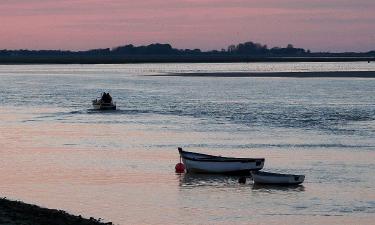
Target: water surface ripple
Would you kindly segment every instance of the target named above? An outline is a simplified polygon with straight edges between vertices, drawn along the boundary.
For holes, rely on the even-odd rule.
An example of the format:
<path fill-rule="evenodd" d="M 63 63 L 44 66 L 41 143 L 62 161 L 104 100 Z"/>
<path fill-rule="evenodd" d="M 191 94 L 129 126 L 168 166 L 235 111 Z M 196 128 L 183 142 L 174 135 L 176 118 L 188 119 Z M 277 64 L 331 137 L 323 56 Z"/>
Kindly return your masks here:
<path fill-rule="evenodd" d="M 61 208 L 73 213 L 104 218 L 119 224 L 372 224 L 375 218 L 375 181 L 373 177 L 375 166 L 375 79 L 347 78 L 302 78 L 198 77 L 156 77 L 143 75 L 202 72 L 260 72 L 375 71 L 375 63 L 248 63 L 226 64 L 139 64 L 117 65 L 0 65 L 0 148 L 1 181 L 0 190 L 3 196 L 55 208 Z M 174 166 L 179 160 L 177 149 L 178 145 L 188 150 L 220 155 L 266 158 L 265 170 L 270 171 L 306 174 L 305 184 L 294 187 L 263 186 L 255 185 L 248 179 L 246 185 L 239 185 L 237 176 L 175 175 Z M 90 102 L 104 91 L 110 91 L 120 110 L 103 112 L 92 110 Z"/>

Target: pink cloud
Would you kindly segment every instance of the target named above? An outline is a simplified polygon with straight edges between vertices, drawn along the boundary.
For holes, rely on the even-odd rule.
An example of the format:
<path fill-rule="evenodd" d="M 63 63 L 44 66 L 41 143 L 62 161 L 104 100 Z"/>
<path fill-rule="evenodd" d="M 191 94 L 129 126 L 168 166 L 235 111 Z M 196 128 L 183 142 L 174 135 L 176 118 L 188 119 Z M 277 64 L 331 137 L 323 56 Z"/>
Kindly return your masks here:
<path fill-rule="evenodd" d="M 138 44 L 146 44 L 154 42 L 165 42 L 170 43 L 179 48 L 219 49 L 232 44 L 250 40 L 260 42 L 273 46 L 284 46 L 289 43 L 314 50 L 347 51 L 365 51 L 375 49 L 375 31 L 373 23 L 375 19 L 375 2 L 371 0 L 317 0 L 313 1 L 301 0 L 228 0 L 139 0 L 135 1 L 125 0 L 67 0 L 63 1 L 53 0 L 48 1 L 38 0 L 1 0 L 0 5 L 0 48 L 17 49 L 21 48 L 36 49 L 85 49 L 116 46 L 129 43 Z"/>

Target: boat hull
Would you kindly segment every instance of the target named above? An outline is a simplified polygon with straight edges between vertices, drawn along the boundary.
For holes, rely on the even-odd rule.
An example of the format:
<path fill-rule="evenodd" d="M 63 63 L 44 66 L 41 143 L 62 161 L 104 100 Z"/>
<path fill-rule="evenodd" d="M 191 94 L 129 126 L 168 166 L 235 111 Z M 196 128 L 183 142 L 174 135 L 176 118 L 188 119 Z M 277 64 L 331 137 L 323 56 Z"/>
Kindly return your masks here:
<path fill-rule="evenodd" d="M 250 171 L 255 170 L 259 170 L 263 168 L 264 164 L 264 158 L 235 158 L 215 156 L 184 151 L 180 150 L 180 155 L 188 173 L 204 173 L 227 174 L 249 174 Z"/>
<path fill-rule="evenodd" d="M 251 174 L 255 184 L 266 184 L 287 185 L 296 185 L 300 184 L 304 182 L 305 177 L 304 175 L 284 174 L 271 173 L 260 171 L 251 171 Z"/>
<path fill-rule="evenodd" d="M 116 110 L 116 104 L 110 103 L 104 103 L 99 101 L 95 101 L 94 99 L 93 104 L 93 108 L 96 110 Z"/>
<path fill-rule="evenodd" d="M 116 110 L 116 105 L 108 105 L 110 106 L 104 105 L 93 105 L 93 108 L 96 110 Z"/>

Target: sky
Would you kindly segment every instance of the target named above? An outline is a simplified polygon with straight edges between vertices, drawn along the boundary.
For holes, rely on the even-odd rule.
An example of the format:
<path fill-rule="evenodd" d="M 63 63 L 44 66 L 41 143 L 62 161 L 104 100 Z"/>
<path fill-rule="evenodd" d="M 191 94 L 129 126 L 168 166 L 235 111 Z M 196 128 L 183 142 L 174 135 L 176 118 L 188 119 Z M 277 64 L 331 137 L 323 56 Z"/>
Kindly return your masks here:
<path fill-rule="evenodd" d="M 266 44 L 270 47 L 278 46 L 283 47 L 290 43 L 297 47 L 318 51 L 342 52 L 347 51 L 364 51 L 375 50 L 375 0 L 0 0 L 0 49 L 48 49 L 81 50 L 121 46 L 126 44 L 143 45 L 154 43 L 168 43 L 177 48 L 197 48 L 208 50 L 226 48 L 230 45 L 250 41 Z"/>

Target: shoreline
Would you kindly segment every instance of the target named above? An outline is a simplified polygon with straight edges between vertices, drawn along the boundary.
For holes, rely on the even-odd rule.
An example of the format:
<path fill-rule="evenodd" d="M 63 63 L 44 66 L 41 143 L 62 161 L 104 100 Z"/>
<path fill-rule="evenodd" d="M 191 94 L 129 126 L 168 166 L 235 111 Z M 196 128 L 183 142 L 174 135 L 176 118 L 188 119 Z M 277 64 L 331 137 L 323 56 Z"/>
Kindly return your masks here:
<path fill-rule="evenodd" d="M 31 225 L 64 225 L 68 224 L 71 225 L 113 225 L 113 222 L 101 222 L 101 219 L 96 219 L 92 217 L 88 219 L 84 218 L 80 215 L 76 216 L 68 213 L 62 210 L 43 208 L 36 205 L 29 204 L 19 201 L 15 201 L 4 198 L 0 198 L 0 224 L 14 225 L 18 224 Z"/>
<path fill-rule="evenodd" d="M 82 56 L 78 55 L 66 56 L 53 55 L 39 56 L 25 56 L 14 55 L 10 56 L 0 56 L 0 65 L 35 64 L 112 64 L 153 63 L 239 63 L 284 62 L 375 62 L 375 56 L 350 56 L 346 57 L 342 56 L 289 56 L 270 57 L 264 56 L 230 55 L 171 55 L 100 55 Z"/>
<path fill-rule="evenodd" d="M 325 72 L 226 72 L 208 73 L 204 72 L 200 73 L 175 73 L 155 75 L 145 75 L 148 76 L 171 77 L 229 77 L 277 77 L 281 78 L 285 77 L 285 78 L 289 77 L 294 78 L 346 78 L 344 77 L 351 78 L 375 78 L 375 71 L 329 71 Z"/>

